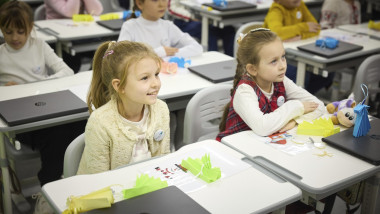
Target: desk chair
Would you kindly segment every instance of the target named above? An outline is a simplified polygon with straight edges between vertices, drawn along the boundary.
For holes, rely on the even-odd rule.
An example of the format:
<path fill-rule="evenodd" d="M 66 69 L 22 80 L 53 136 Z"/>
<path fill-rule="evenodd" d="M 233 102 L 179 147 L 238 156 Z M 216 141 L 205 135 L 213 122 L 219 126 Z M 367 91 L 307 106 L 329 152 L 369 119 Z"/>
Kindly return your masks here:
<path fill-rule="evenodd" d="M 70 177 L 76 175 L 82 155 L 85 145 L 85 137 L 84 133 L 83 133 L 73 140 L 67 148 L 65 152 L 64 161 L 63 174 L 64 178 Z"/>
<path fill-rule="evenodd" d="M 184 131 L 183 144 L 185 145 L 207 139 L 215 139 L 219 131 L 219 125 L 224 109 L 225 105 L 230 101 L 230 91 L 233 85 L 227 84 L 219 84 L 203 89 L 195 94 L 191 99 L 187 105 L 185 114 L 184 123 Z"/>
<path fill-rule="evenodd" d="M 236 42 L 240 36 L 240 33 L 242 33 L 244 34 L 249 32 L 250 30 L 261 27 L 263 26 L 264 22 L 260 21 L 256 21 L 252 22 L 246 23 L 239 27 L 237 31 L 236 32 L 234 42 Z M 237 50 L 239 45 L 234 45 L 234 55 L 235 59 L 236 57 Z"/>
<path fill-rule="evenodd" d="M 34 21 L 41 20 L 45 20 L 46 18 L 46 9 L 45 4 L 40 4 L 42 5 L 38 6 L 34 12 Z"/>
<path fill-rule="evenodd" d="M 367 58 L 363 61 L 359 67 L 357 72 L 356 75 L 353 88 L 354 97 L 356 102 L 360 102 L 364 99 L 364 95 L 361 88 L 361 84 L 365 84 L 368 86 L 369 92 L 368 90 L 369 97 L 366 101 L 367 106 L 368 105 L 369 99 L 373 100 L 375 99 L 370 99 L 377 96 L 375 95 L 378 93 L 380 93 L 380 89 L 379 85 L 380 81 L 380 54 L 376 54 L 378 55 L 373 55 Z"/>
<path fill-rule="evenodd" d="M 125 9 L 121 7 L 118 1 L 119 0 L 100 0 L 100 3 L 101 1 L 103 7 L 103 11 L 102 14 L 114 12 L 118 12 L 126 10 Z"/>

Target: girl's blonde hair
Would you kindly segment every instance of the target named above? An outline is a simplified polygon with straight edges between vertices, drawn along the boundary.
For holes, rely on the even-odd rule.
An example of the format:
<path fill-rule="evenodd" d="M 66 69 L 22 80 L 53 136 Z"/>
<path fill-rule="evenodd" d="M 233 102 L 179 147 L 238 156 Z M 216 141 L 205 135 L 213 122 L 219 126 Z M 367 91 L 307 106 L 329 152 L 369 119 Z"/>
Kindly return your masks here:
<path fill-rule="evenodd" d="M 112 82 L 113 79 L 119 79 L 120 83 L 119 88 L 121 89 L 125 87 L 127 81 L 127 77 L 132 65 L 147 57 L 155 60 L 160 67 L 161 63 L 161 60 L 153 50 L 145 44 L 137 42 L 123 41 L 118 42 L 112 41 L 108 41 L 101 44 L 95 52 L 93 63 L 93 74 L 89 92 L 87 98 L 87 103 L 91 114 L 93 105 L 96 109 L 108 102 L 113 95 L 120 102 L 120 97 L 118 92 L 113 89 Z"/>
<path fill-rule="evenodd" d="M 25 35 L 29 35 L 33 27 L 34 21 L 32 8 L 26 3 L 21 1 L 10 1 L 3 4 L 0 9 L 0 28 L 2 29 L 6 29 L 16 27 L 14 28 L 22 29 L 25 31 Z"/>
<path fill-rule="evenodd" d="M 237 42 L 239 45 L 236 56 L 237 61 L 237 65 L 236 72 L 234 78 L 233 87 L 230 92 L 231 96 L 232 96 L 238 84 L 242 77 L 246 72 L 246 65 L 251 64 L 257 66 L 261 59 L 259 55 L 259 52 L 263 46 L 274 41 L 279 38 L 275 33 L 267 29 L 258 28 L 252 30 L 246 34 L 241 36 Z M 226 121 L 229 111 L 230 101 L 225 107 L 221 122 L 219 126 L 219 131 L 221 132 L 225 130 Z"/>

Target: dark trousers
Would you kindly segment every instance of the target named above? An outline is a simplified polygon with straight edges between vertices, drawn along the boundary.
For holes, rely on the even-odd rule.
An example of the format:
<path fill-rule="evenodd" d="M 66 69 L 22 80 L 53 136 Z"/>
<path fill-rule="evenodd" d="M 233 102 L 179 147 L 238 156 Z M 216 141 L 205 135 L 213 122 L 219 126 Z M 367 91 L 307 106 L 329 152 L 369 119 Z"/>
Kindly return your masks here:
<path fill-rule="evenodd" d="M 38 178 L 42 187 L 46 183 L 60 179 L 62 175 L 63 171 L 63 164 L 64 156 L 67 146 L 77 137 L 84 132 L 86 123 L 86 119 L 85 121 L 81 121 L 57 126 L 47 128 L 29 132 L 18 134 L 17 133 L 16 137 L 21 143 L 26 144 L 30 146 L 34 149 L 39 150 L 41 159 L 41 168 L 38 174 Z"/>
<path fill-rule="evenodd" d="M 224 52 L 226 55 L 233 56 L 234 43 L 234 39 L 236 30 L 233 26 L 225 26 L 224 28 L 220 28 L 216 27 L 210 25 L 209 27 L 208 50 L 209 51 L 218 51 L 218 42 L 217 44 L 218 39 L 222 39 Z M 178 19 L 176 19 L 172 22 L 177 26 L 184 32 L 188 33 L 193 37 L 197 38 L 200 42 L 201 38 L 201 22 L 195 21 L 186 21 Z"/>

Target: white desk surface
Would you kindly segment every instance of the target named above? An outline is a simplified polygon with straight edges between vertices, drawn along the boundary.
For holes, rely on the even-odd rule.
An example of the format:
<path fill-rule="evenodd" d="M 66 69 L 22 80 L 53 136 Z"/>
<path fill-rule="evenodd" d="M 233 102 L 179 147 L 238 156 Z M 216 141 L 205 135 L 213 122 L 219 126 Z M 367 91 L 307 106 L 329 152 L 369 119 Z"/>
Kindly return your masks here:
<path fill-rule="evenodd" d="M 315 37 L 307 39 L 294 42 L 284 42 L 284 47 L 287 52 L 291 51 L 290 53 L 300 57 L 313 60 L 317 62 L 326 63 L 337 61 L 344 60 L 352 58 L 366 54 L 370 54 L 380 52 L 380 43 L 378 40 L 372 39 L 367 36 L 362 35 L 358 35 L 355 33 L 350 32 L 338 29 L 328 29 L 321 31 L 320 36 L 329 35 L 335 35 L 337 39 L 342 39 L 347 42 L 363 46 L 363 49 L 361 50 L 345 54 L 335 57 L 331 58 L 327 58 L 302 51 L 298 51 L 297 47 L 303 45 L 315 42 L 318 37 Z"/>
<path fill-rule="evenodd" d="M 318 199 L 323 198 L 348 186 L 365 179 L 375 174 L 380 171 L 380 166 L 373 165 L 327 145 L 325 149 L 321 149 L 315 148 L 295 155 L 291 155 L 262 142 L 255 141 L 252 130 L 238 133 L 222 138 L 223 143 L 245 154 L 252 159 L 261 163 L 275 172 L 284 177 L 287 181 L 291 182 L 303 190 L 314 195 Z M 320 142 L 321 136 L 312 136 L 315 142 Z M 325 151 L 333 156 L 319 156 L 315 154 L 322 154 Z"/>
<path fill-rule="evenodd" d="M 83 71 L 85 72 L 80 72 L 74 75 L 61 78 L 42 81 L 26 84 L 11 86 L 0 86 L 0 101 L 19 98 L 23 97 L 69 89 L 78 88 L 81 90 L 87 90 L 91 81 L 92 75 L 92 71 Z M 202 89 L 215 84 L 192 73 L 187 69 L 181 69 L 175 74 L 168 74 L 160 73 L 161 87 L 158 97 L 161 99 L 170 99 L 193 94 Z M 197 65 L 233 59 L 229 56 L 218 52 L 206 52 L 201 55 L 191 58 L 191 65 Z M 85 101 L 86 100 L 87 91 L 82 91 L 77 95 Z M 0 128 L 7 126 L 0 118 Z"/>
<path fill-rule="evenodd" d="M 198 190 L 189 193 L 187 194 L 211 213 L 267 213 L 281 208 L 292 202 L 299 200 L 301 195 L 301 191 L 293 185 L 283 180 L 280 182 L 250 166 L 240 172 L 221 179 L 209 184 Z M 77 196 L 86 194 L 113 184 L 121 184 L 129 188 L 133 187 L 137 175 L 141 174 L 141 169 L 147 167 L 178 157 L 181 162 L 181 155 L 204 148 L 209 148 L 225 157 L 229 156 L 239 160 L 245 156 L 214 140 L 208 140 L 185 146 L 173 153 L 161 157 L 130 165 L 119 169 L 97 174 L 87 175 L 79 175 L 56 181 L 47 184 L 42 187 L 42 193 L 59 213 L 66 209 L 66 201 L 68 197 L 72 195 Z"/>
<path fill-rule="evenodd" d="M 369 35 L 371 38 L 380 40 L 380 31 L 375 30 L 368 27 L 368 23 L 362 23 L 360 24 L 350 24 L 338 26 L 337 28 L 343 30 L 350 32 L 362 34 L 367 35 Z"/>
<path fill-rule="evenodd" d="M 54 19 L 50 20 L 40 20 L 33 22 L 37 27 L 41 29 L 47 29 L 50 34 L 56 37 L 61 41 L 68 41 L 82 39 L 92 38 L 96 38 L 106 36 L 118 35 L 120 31 L 113 31 L 99 25 L 95 21 L 91 22 L 75 22 L 71 19 Z"/>
<path fill-rule="evenodd" d="M 357 51 L 331 58 L 327 58 L 302 51 L 297 50 L 297 46 L 303 45 L 316 42 L 315 41 L 318 37 L 311 38 L 294 42 L 287 42 L 283 43 L 286 50 L 286 55 L 288 59 L 292 59 L 298 62 L 297 69 L 297 85 L 304 86 L 305 64 L 314 66 L 314 69 L 321 69 L 326 70 L 330 72 L 336 71 L 338 69 L 354 66 L 358 66 L 365 58 L 369 56 L 380 52 L 380 42 L 377 40 L 369 38 L 369 36 L 361 35 L 354 33 L 338 29 L 329 29 L 321 31 L 320 36 L 328 35 L 341 40 L 355 44 L 363 46 L 362 50 Z"/>

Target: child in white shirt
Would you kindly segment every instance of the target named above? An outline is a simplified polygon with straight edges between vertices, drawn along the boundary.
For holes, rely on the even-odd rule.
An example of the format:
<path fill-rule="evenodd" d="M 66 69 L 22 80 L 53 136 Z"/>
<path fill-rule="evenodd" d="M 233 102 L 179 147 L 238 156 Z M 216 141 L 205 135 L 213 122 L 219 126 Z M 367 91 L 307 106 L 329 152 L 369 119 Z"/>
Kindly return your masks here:
<path fill-rule="evenodd" d="M 325 0 L 322 6 L 321 13 L 321 17 L 320 24 L 322 29 L 333 28 L 340 26 L 338 25 L 351 24 L 361 24 L 361 9 L 360 2 L 356 0 Z"/>
<path fill-rule="evenodd" d="M 175 56 L 180 57 L 189 57 L 199 55 L 202 53 L 203 49 L 201 45 L 187 33 L 183 33 L 172 21 L 160 19 L 165 15 L 168 4 L 167 0 L 136 0 L 134 6 L 134 10 L 141 10 L 141 15 L 140 17 L 127 20 L 123 25 L 119 36 L 118 41 L 128 40 L 131 41 L 144 42 L 152 47 L 159 57 Z"/>
<path fill-rule="evenodd" d="M 4 37 L 5 43 L 0 46 L 0 85 L 13 85 L 20 84 L 53 78 L 57 78 L 74 74 L 73 70 L 64 63 L 62 59 L 58 57 L 50 46 L 42 40 L 32 36 L 31 35 L 33 27 L 33 13 L 29 5 L 26 5 L 20 2 L 11 1 L 13 2 L 8 2 L 2 6 L 0 16 L 0 28 Z"/>

